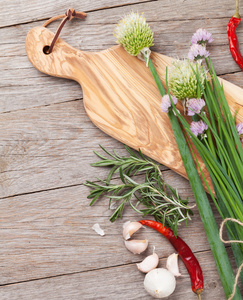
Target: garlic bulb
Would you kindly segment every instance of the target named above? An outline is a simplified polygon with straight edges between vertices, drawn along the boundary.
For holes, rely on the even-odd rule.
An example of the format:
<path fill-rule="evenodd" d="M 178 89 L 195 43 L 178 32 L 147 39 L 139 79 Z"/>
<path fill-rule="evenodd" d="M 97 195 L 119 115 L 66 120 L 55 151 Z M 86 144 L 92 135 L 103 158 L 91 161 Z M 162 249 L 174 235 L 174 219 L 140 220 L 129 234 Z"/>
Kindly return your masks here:
<path fill-rule="evenodd" d="M 128 241 L 124 241 L 125 243 L 126 248 L 130 251 L 135 254 L 139 254 L 146 250 L 148 246 L 148 240 L 132 240 Z"/>
<path fill-rule="evenodd" d="M 181 273 L 179 272 L 178 261 L 178 254 L 177 254 L 174 253 L 170 255 L 167 260 L 166 267 L 173 275 L 177 277 L 181 276 Z"/>
<path fill-rule="evenodd" d="M 124 225 L 123 233 L 123 237 L 126 241 L 127 240 L 132 236 L 132 234 L 139 230 L 142 226 L 142 224 L 138 222 L 126 222 Z"/>
<path fill-rule="evenodd" d="M 154 269 L 158 266 L 159 260 L 159 258 L 157 254 L 153 251 L 153 254 L 146 257 L 141 263 L 137 264 L 138 270 L 144 273 L 148 273 L 150 271 Z"/>
<path fill-rule="evenodd" d="M 167 297 L 173 293 L 175 289 L 176 285 L 176 281 L 174 275 L 170 272 L 167 270 L 163 268 L 156 268 L 146 274 L 144 281 L 144 286 L 146 290 L 149 294 L 155 298 L 163 298 Z"/>

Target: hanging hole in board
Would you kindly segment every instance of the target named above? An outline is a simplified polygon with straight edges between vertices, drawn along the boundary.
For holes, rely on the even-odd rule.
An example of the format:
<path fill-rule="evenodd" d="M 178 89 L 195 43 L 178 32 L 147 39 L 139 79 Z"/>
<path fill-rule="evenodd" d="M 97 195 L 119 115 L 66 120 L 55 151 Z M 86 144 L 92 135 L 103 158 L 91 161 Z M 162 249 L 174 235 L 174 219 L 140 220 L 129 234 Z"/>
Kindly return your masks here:
<path fill-rule="evenodd" d="M 51 54 L 49 52 L 49 50 L 50 46 L 47 45 L 43 47 L 43 53 L 47 55 Z"/>

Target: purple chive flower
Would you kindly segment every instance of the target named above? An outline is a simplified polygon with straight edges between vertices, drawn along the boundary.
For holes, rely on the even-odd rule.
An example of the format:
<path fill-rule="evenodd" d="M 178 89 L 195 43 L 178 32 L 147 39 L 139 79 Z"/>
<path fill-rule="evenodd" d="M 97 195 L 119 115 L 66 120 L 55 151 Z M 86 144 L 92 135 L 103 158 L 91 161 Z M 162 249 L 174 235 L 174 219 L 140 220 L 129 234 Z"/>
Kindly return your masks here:
<path fill-rule="evenodd" d="M 188 54 L 188 58 L 191 60 L 196 60 L 205 58 L 209 56 L 210 55 L 209 51 L 207 51 L 205 47 L 201 45 L 197 44 L 193 44 L 190 49 L 190 50 Z"/>
<path fill-rule="evenodd" d="M 199 114 L 204 106 L 205 106 L 205 101 L 203 99 L 199 99 L 193 98 L 188 100 L 187 101 L 186 105 L 188 108 L 188 116 L 192 116 L 196 114 Z"/>
<path fill-rule="evenodd" d="M 168 94 L 167 94 L 162 97 L 161 108 L 163 112 L 168 113 L 168 109 L 171 107 L 171 103 L 170 98 Z M 173 96 L 171 96 L 172 100 L 175 105 L 177 104 L 177 98 Z"/>
<path fill-rule="evenodd" d="M 202 44 L 211 43 L 213 40 L 211 33 L 210 33 L 204 29 L 201 28 L 197 30 L 193 35 L 191 41 L 192 44 Z"/>
<path fill-rule="evenodd" d="M 243 142 L 243 122 L 242 122 L 238 124 L 237 123 L 236 128 L 240 138 L 241 142 Z"/>
<path fill-rule="evenodd" d="M 201 135 L 205 132 L 204 131 L 208 129 L 208 125 L 201 120 L 197 122 L 195 122 L 193 121 L 190 126 L 190 128 L 192 132 L 195 136 Z"/>

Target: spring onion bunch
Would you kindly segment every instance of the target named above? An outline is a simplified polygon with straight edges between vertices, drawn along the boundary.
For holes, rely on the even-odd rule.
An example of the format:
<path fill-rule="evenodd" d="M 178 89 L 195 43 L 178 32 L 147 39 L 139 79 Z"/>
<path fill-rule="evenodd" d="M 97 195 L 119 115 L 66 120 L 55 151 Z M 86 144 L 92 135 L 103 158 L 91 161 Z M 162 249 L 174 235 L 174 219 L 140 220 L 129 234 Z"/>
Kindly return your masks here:
<path fill-rule="evenodd" d="M 199 29 L 193 37 L 189 56 L 194 62 L 185 61 L 174 63 L 172 67 L 177 71 L 166 73 L 166 83 L 167 93 L 150 58 L 148 49 L 152 45 L 151 38 L 151 30 L 143 18 L 139 19 L 138 14 L 130 13 L 116 26 L 115 35 L 119 44 L 123 45 L 127 52 L 133 55 L 140 49 L 139 55 L 143 55 L 162 97 L 162 106 L 168 114 L 173 131 L 188 177 L 214 258 L 227 299 L 233 290 L 234 280 L 234 274 L 225 248 L 219 237 L 219 230 L 202 183 L 194 162 L 193 157 L 187 143 L 189 137 L 196 147 L 210 173 L 217 199 L 213 195 L 212 190 L 210 193 L 222 218 L 231 217 L 236 218 L 242 221 L 242 203 L 243 187 L 241 183 L 243 177 L 242 171 L 243 154 L 241 143 L 234 120 L 231 114 L 221 85 L 217 77 L 207 50 L 205 46 L 207 42 L 212 42 L 212 36 L 207 32 Z M 178 112 L 175 106 L 177 102 L 176 96 L 183 101 L 193 119 L 192 124 L 188 124 L 184 117 Z M 227 229 L 231 238 L 242 239 L 242 232 L 231 224 Z M 235 256 L 242 257 L 242 250 L 240 246 L 233 246 Z M 202 59 L 207 59 L 208 73 L 202 64 Z M 238 288 L 233 299 L 242 299 Z M 201 109 L 207 104 L 208 116 Z M 188 135 L 184 136 L 179 121 L 183 126 Z M 208 80 L 210 74 L 212 85 Z M 147 39 L 148 43 L 144 43 Z"/>
<path fill-rule="evenodd" d="M 190 125 L 182 115 L 178 114 L 173 103 L 171 106 L 200 155 L 204 162 L 210 175 L 216 197 L 214 197 L 213 191 L 208 188 L 214 202 L 220 214 L 223 219 L 229 218 L 243 222 L 243 186 L 242 182 L 243 176 L 243 159 L 242 136 L 243 123 L 235 124 L 235 119 L 232 115 L 225 96 L 223 86 L 216 75 L 209 53 L 206 49 L 206 40 L 202 46 L 202 42 L 203 36 L 210 35 L 206 30 L 199 29 L 192 37 L 198 37 L 193 39 L 194 43 L 189 52 L 188 57 L 192 62 L 186 59 L 188 67 L 194 74 L 197 78 L 198 99 L 193 99 L 189 97 L 183 99 L 186 103 L 188 116 L 193 116 Z M 241 227 L 232 222 L 227 224 L 227 230 L 230 240 L 243 241 L 243 231 Z M 232 245 L 233 252 L 238 266 L 243 262 L 243 244 L 237 243 Z M 169 66 L 168 73 L 168 80 L 169 86 L 173 85 L 174 77 L 174 69 Z M 206 75 L 208 72 L 210 80 L 205 80 L 204 84 L 201 83 L 201 77 L 198 69 L 204 68 Z M 207 71 L 202 64 L 203 60 L 205 60 Z M 196 36 L 199 31 L 204 33 L 200 36 Z M 203 111 L 206 106 L 207 114 Z M 200 54 L 196 49 L 200 47 Z M 195 67 L 195 63 L 199 64 Z"/>

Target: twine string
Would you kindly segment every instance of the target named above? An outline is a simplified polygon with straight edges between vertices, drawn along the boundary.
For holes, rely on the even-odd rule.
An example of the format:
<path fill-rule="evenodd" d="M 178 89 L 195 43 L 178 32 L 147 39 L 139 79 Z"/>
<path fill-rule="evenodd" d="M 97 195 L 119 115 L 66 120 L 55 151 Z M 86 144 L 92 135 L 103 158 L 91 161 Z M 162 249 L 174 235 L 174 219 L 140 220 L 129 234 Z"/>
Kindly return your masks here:
<path fill-rule="evenodd" d="M 230 218 L 225 218 L 220 227 L 219 236 L 220 234 L 220 239 L 223 243 L 227 244 L 234 243 L 243 243 L 243 241 L 237 240 L 231 240 L 227 241 L 223 239 L 222 234 L 223 236 L 223 229 L 226 222 L 229 221 L 236 223 L 240 224 L 239 225 L 243 226 L 243 223 L 236 219 Z M 236 290 L 238 282 L 239 277 L 242 269 L 243 267 L 243 263 L 242 263 L 239 268 L 236 275 L 233 289 L 232 293 L 228 299 L 228 300 L 232 300 L 234 297 Z"/>

